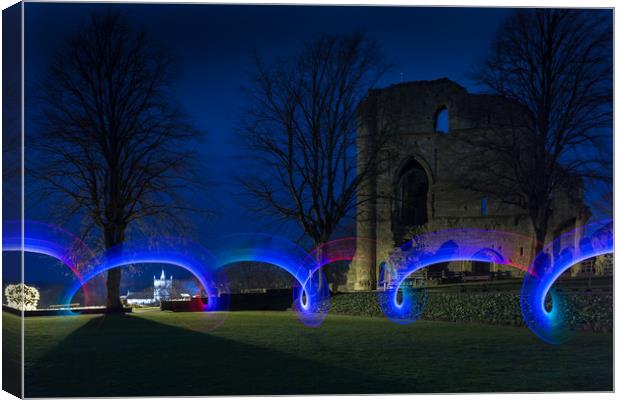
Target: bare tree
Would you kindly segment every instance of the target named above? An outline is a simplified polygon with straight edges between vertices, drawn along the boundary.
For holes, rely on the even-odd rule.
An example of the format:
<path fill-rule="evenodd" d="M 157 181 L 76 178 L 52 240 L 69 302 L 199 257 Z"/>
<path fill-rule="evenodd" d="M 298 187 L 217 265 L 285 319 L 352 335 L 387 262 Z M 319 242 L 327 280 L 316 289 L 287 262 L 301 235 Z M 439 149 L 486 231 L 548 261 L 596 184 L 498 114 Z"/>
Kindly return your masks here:
<path fill-rule="evenodd" d="M 495 196 L 504 202 L 523 208 L 531 220 L 540 251 L 545 240 L 553 208 L 554 195 L 561 193 L 581 197 L 584 185 L 595 180 L 609 180 L 612 154 L 608 147 L 611 143 L 612 93 L 612 48 L 611 13 L 605 11 L 556 9 L 519 10 L 508 19 L 498 33 L 491 54 L 479 68 L 476 78 L 492 93 L 509 102 L 496 102 L 501 108 L 486 135 L 463 135 L 462 139 L 477 156 L 468 158 L 477 174 L 458 178 L 465 187 Z"/>
<path fill-rule="evenodd" d="M 248 91 L 252 105 L 247 109 L 243 131 L 244 139 L 258 165 L 255 173 L 249 173 L 243 181 L 244 186 L 257 202 L 254 210 L 279 218 L 295 221 L 316 246 L 328 241 L 343 218 L 349 215 L 359 204 L 358 189 L 365 179 L 378 165 L 379 145 L 376 153 L 368 156 L 363 164 L 358 165 L 356 155 L 357 108 L 360 102 L 383 74 L 387 67 L 377 46 L 359 31 L 349 35 L 336 36 L 324 35 L 304 44 L 302 51 L 291 60 L 277 60 L 268 67 L 258 59 L 252 88 Z"/>
<path fill-rule="evenodd" d="M 194 177 L 188 167 L 193 155 L 189 142 L 198 138 L 199 133 L 187 123 L 186 119 L 172 102 L 171 85 L 175 72 L 172 62 L 161 49 L 150 41 L 144 32 L 133 30 L 122 15 L 113 13 L 93 13 L 89 23 L 68 39 L 52 63 L 41 91 L 43 111 L 38 136 L 33 147 L 37 153 L 34 168 L 29 172 L 44 182 L 43 196 L 57 195 L 63 204 L 61 211 L 65 216 L 82 215 L 86 220 L 86 230 L 97 227 L 105 249 L 124 242 L 128 227 L 146 220 L 176 219 L 180 210 L 185 208 L 180 196 L 189 190 L 186 180 Z M 111 311 L 122 308 L 119 297 L 121 270 L 117 268 L 109 271 L 107 277 L 107 308 Z"/>

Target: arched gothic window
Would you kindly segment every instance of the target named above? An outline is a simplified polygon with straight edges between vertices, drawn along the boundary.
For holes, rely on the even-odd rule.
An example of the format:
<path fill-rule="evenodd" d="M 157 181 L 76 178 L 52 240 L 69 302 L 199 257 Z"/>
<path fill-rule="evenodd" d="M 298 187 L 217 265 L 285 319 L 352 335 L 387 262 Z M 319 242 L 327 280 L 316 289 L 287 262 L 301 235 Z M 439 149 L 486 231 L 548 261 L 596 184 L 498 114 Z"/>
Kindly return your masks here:
<path fill-rule="evenodd" d="M 429 188 L 429 180 L 426 172 L 420 163 L 413 159 L 408 162 L 399 175 L 397 182 L 396 193 L 397 200 L 396 205 L 397 218 L 400 224 L 406 226 L 418 226 L 426 224 L 428 221 L 427 201 Z"/>

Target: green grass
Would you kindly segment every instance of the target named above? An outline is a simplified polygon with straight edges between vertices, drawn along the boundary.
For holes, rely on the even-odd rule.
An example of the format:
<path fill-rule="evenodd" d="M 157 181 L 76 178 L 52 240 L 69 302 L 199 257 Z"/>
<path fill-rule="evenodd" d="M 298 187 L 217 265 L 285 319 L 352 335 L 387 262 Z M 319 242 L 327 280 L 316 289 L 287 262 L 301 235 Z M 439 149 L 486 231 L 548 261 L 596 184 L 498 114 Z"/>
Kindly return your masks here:
<path fill-rule="evenodd" d="M 21 351 L 22 341 L 21 343 L 22 334 L 20 321 L 18 317 L 3 311 L 2 316 L 2 321 L 3 325 L 2 330 L 2 389 L 16 396 L 21 397 L 21 383 L 22 379 L 21 370 Z"/>
<path fill-rule="evenodd" d="M 384 319 L 329 315 L 319 329 L 306 328 L 290 312 L 232 312 L 222 326 L 211 332 L 204 332 L 204 314 L 149 311 L 127 315 L 27 318 L 25 322 L 26 397 L 168 395 L 361 393 L 517 391 L 612 391 L 612 334 L 579 333 L 567 344 L 556 346 L 545 344 L 525 328 L 419 321 L 411 325 L 396 325 Z M 19 323 L 16 317 L 5 315 L 5 323 Z"/>

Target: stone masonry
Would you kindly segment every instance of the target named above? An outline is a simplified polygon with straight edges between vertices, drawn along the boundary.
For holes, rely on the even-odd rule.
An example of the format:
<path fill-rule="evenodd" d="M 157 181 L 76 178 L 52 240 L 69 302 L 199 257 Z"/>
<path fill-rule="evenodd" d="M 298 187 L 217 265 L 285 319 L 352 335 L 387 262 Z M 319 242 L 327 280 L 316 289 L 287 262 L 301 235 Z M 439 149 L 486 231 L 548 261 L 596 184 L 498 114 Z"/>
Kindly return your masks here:
<path fill-rule="evenodd" d="M 367 196 L 369 200 L 359 206 L 357 220 L 357 236 L 372 239 L 375 244 L 362 246 L 356 250 L 358 261 L 351 265 L 348 278 L 349 288 L 353 290 L 371 290 L 377 287 L 380 266 L 390 252 L 408 240 L 416 229 L 434 231 L 449 228 L 471 228 L 501 230 L 521 234 L 524 241 L 516 245 L 522 249 L 518 261 L 522 265 L 529 265 L 534 255 L 533 229 L 525 210 L 502 202 L 489 195 L 464 190 L 450 181 L 454 168 L 467 169 L 467 155 L 456 139 L 461 135 L 476 135 L 492 126 L 509 104 L 496 96 L 468 93 L 463 87 L 443 77 L 439 80 L 407 82 L 372 91 L 360 106 L 358 137 L 358 162 L 363 163 L 374 143 L 380 129 L 388 130 L 388 141 L 383 147 L 382 168 L 368 180 L 360 192 L 360 197 Z M 579 200 L 569 200 L 568 196 L 558 193 L 555 197 L 549 232 L 550 239 L 584 224 L 589 217 L 589 210 L 578 195 Z M 450 271 L 472 271 L 472 262 L 454 262 L 449 265 Z M 448 131 L 439 133 L 437 123 L 442 113 L 447 113 Z M 490 272 L 503 271 L 506 267 L 490 264 Z M 394 124 L 384 123 L 389 113 Z M 502 243 L 494 243 L 489 245 L 502 247 Z M 510 271 L 514 275 L 519 275 L 520 271 Z"/>

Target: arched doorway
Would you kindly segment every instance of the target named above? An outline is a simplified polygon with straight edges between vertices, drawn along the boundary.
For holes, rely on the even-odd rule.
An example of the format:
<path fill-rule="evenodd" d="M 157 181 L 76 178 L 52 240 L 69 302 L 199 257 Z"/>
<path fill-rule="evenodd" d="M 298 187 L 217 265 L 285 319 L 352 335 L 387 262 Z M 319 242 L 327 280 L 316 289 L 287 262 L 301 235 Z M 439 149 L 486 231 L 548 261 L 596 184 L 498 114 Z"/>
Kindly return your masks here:
<path fill-rule="evenodd" d="M 418 161 L 411 159 L 407 163 L 401 170 L 396 181 L 396 214 L 399 225 L 404 226 L 419 226 L 428 223 L 428 216 L 427 203 L 429 187 L 429 180 L 426 171 Z"/>

